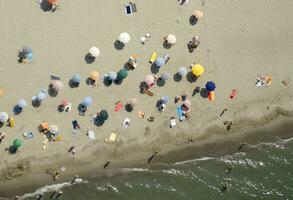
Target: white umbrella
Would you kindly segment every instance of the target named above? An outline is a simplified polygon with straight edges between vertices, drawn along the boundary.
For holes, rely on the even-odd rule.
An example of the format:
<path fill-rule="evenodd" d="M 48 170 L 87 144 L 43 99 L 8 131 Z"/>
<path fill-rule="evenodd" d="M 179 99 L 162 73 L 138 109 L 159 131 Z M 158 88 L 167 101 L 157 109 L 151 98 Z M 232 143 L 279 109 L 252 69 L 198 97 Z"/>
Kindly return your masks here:
<path fill-rule="evenodd" d="M 1 112 L 0 115 L 0 122 L 4 123 L 8 121 L 9 117 L 7 113 L 5 112 Z"/>
<path fill-rule="evenodd" d="M 129 34 L 126 32 L 124 32 L 120 34 L 118 40 L 122 43 L 124 44 L 129 43 L 130 39 L 131 39 Z"/>
<path fill-rule="evenodd" d="M 91 55 L 92 56 L 96 58 L 97 57 L 100 55 L 100 51 L 99 48 L 95 47 L 91 47 L 89 51 L 89 52 Z"/>
<path fill-rule="evenodd" d="M 166 39 L 168 43 L 172 45 L 176 43 L 176 36 L 174 35 L 168 35 Z"/>
<path fill-rule="evenodd" d="M 26 100 L 22 99 L 20 99 L 18 103 L 18 107 L 23 108 L 27 106 L 27 104 Z"/>
<path fill-rule="evenodd" d="M 57 134 L 59 129 L 58 130 L 58 126 L 54 125 L 51 125 L 50 128 L 50 132 L 53 134 Z"/>

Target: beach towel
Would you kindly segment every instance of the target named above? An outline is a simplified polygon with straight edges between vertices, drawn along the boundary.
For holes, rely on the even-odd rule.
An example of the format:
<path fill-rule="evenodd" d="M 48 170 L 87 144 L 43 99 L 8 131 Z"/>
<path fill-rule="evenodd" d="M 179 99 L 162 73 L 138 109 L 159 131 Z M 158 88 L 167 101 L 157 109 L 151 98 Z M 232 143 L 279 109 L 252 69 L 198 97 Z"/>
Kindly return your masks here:
<path fill-rule="evenodd" d="M 177 110 L 177 114 L 180 121 L 181 121 L 186 117 L 183 115 L 183 111 L 180 105 L 179 107 L 178 105 Z"/>
<path fill-rule="evenodd" d="M 6 92 L 4 88 L 0 88 L 0 97 L 4 96 Z"/>
<path fill-rule="evenodd" d="M 116 140 L 117 134 L 112 132 L 110 136 L 110 137 L 105 139 L 105 142 L 110 143 L 111 142 L 115 142 Z"/>
<path fill-rule="evenodd" d="M 123 108 L 123 104 L 120 102 L 116 104 L 114 111 L 117 112 Z"/>
<path fill-rule="evenodd" d="M 32 132 L 27 132 L 29 133 L 24 133 L 23 135 L 25 139 L 30 139 L 34 137 L 32 136 L 34 136 Z"/>
<path fill-rule="evenodd" d="M 95 132 L 91 130 L 90 129 L 87 133 L 88 137 L 91 139 L 95 139 Z"/>
<path fill-rule="evenodd" d="M 175 117 L 171 117 L 170 120 L 170 128 L 172 128 L 176 126 L 176 121 Z"/>

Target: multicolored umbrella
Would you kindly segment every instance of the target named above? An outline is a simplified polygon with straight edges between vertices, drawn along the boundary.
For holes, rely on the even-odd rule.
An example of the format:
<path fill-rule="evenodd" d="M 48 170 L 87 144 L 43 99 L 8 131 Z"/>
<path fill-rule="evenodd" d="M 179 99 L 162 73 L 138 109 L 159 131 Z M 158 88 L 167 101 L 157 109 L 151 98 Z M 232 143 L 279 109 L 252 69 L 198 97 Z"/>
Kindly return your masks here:
<path fill-rule="evenodd" d="M 0 122 L 3 123 L 7 122 L 9 118 L 8 114 L 5 112 L 1 112 L 0 115 Z"/>
<path fill-rule="evenodd" d="M 188 108 L 192 107 L 191 106 L 191 102 L 189 100 L 185 100 L 183 103 L 183 105 L 187 107 Z"/>
<path fill-rule="evenodd" d="M 58 134 L 58 132 L 59 130 L 57 125 L 52 125 L 49 127 L 50 133 L 54 134 Z"/>
<path fill-rule="evenodd" d="M 144 80 L 144 82 L 145 82 L 149 85 L 151 85 L 155 83 L 155 77 L 154 76 L 150 74 L 151 75 L 147 75 Z"/>

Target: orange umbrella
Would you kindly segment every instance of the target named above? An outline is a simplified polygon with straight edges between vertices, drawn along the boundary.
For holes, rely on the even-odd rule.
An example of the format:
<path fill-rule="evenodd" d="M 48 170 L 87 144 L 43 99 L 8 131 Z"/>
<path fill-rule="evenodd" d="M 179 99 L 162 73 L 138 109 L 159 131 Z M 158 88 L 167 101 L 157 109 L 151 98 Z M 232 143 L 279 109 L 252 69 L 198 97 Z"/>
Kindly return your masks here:
<path fill-rule="evenodd" d="M 58 0 L 48 0 L 46 1 L 50 4 L 56 4 L 60 1 Z"/>
<path fill-rule="evenodd" d="M 0 89 L 0 97 L 5 95 L 6 92 L 5 89 L 1 88 Z"/>
<path fill-rule="evenodd" d="M 93 80 L 95 80 L 95 81 L 99 79 L 99 73 L 97 71 L 93 71 L 91 72 L 89 77 Z"/>

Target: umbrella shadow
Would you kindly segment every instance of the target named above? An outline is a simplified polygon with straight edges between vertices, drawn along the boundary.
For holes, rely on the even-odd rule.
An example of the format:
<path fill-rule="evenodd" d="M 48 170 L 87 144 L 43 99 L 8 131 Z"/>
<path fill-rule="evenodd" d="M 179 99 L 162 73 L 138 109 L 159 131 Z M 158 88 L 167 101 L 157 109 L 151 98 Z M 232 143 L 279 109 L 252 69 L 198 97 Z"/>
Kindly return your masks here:
<path fill-rule="evenodd" d="M 181 81 L 183 77 L 178 73 L 175 73 L 173 77 L 173 80 L 176 82 L 180 82 Z"/>
<path fill-rule="evenodd" d="M 114 48 L 117 50 L 122 50 L 125 46 L 126 45 L 118 40 L 117 39 L 114 43 Z"/>
<path fill-rule="evenodd" d="M 49 96 L 54 97 L 56 97 L 58 95 L 58 91 L 53 88 L 52 85 L 49 85 L 48 92 Z"/>
<path fill-rule="evenodd" d="M 79 115 L 84 116 L 87 109 L 87 107 L 81 103 L 80 103 L 77 108 L 79 112 Z"/>
<path fill-rule="evenodd" d="M 193 16 L 190 16 L 189 21 L 190 25 L 196 25 L 198 21 L 198 20 L 195 15 L 191 15 Z"/>
<path fill-rule="evenodd" d="M 91 56 L 90 52 L 89 54 L 88 52 L 84 57 L 84 59 L 87 64 L 91 64 L 95 61 L 95 57 Z"/>
<path fill-rule="evenodd" d="M 190 71 L 189 73 L 188 71 L 188 74 L 186 76 L 188 82 L 192 83 L 197 82 L 195 81 L 199 78 L 197 77 Z"/>
<path fill-rule="evenodd" d="M 123 81 L 123 79 L 115 79 L 113 82 L 117 85 L 121 85 Z"/>
<path fill-rule="evenodd" d="M 13 109 L 13 113 L 16 115 L 20 114 L 22 112 L 22 108 L 21 108 L 17 105 L 15 105 Z"/>
<path fill-rule="evenodd" d="M 41 101 L 36 100 L 32 100 L 32 106 L 36 108 L 40 107 L 41 105 Z"/>
<path fill-rule="evenodd" d="M 165 49 L 169 49 L 173 46 L 166 41 L 168 40 L 165 40 L 162 45 Z"/>
<path fill-rule="evenodd" d="M 74 81 L 73 79 L 70 79 L 68 82 L 69 87 L 72 88 L 77 88 L 79 85 L 79 83 Z"/>
<path fill-rule="evenodd" d="M 125 106 L 125 110 L 128 112 L 132 112 L 134 108 L 131 104 L 126 104 Z"/>
<path fill-rule="evenodd" d="M 4 123 L 2 122 L 0 122 L 0 127 L 1 129 L 4 125 Z"/>
<path fill-rule="evenodd" d="M 95 82 L 93 79 L 89 78 L 86 79 L 86 84 L 90 86 L 93 86 Z"/>
<path fill-rule="evenodd" d="M 144 94 L 148 87 L 148 84 L 147 83 L 143 81 L 144 82 L 141 82 L 139 86 L 140 92 L 142 94 Z"/>
<path fill-rule="evenodd" d="M 94 119 L 94 124 L 99 127 L 103 125 L 105 121 L 106 120 L 102 120 L 97 117 Z"/>
<path fill-rule="evenodd" d="M 133 70 L 134 70 L 134 66 L 133 68 L 128 62 L 124 64 L 123 68 L 128 71 Z"/>
<path fill-rule="evenodd" d="M 11 154 L 15 154 L 17 152 L 17 148 L 12 145 L 10 145 L 8 149 L 9 153 Z"/>
<path fill-rule="evenodd" d="M 18 63 L 22 63 L 23 59 L 25 59 L 26 55 L 24 52 L 20 51 L 18 54 Z"/>
<path fill-rule="evenodd" d="M 198 93 L 200 93 L 201 89 L 198 85 L 193 91 L 192 96 L 194 96 Z"/>
<path fill-rule="evenodd" d="M 153 74 L 157 74 L 158 73 L 160 68 L 154 63 L 151 65 L 151 71 Z"/>
<path fill-rule="evenodd" d="M 157 86 L 161 87 L 165 85 L 166 81 L 164 79 L 160 78 L 158 78 L 156 82 Z"/>
<path fill-rule="evenodd" d="M 201 97 L 203 98 L 207 98 L 208 96 L 208 92 L 205 88 L 201 88 L 200 93 Z"/>
<path fill-rule="evenodd" d="M 103 84 L 108 87 L 112 85 L 113 81 L 108 77 L 106 77 L 105 79 L 104 77 Z"/>
<path fill-rule="evenodd" d="M 45 12 L 51 11 L 52 9 L 52 5 L 49 4 L 47 0 L 42 0 L 42 2 L 40 4 L 40 8 Z"/>

